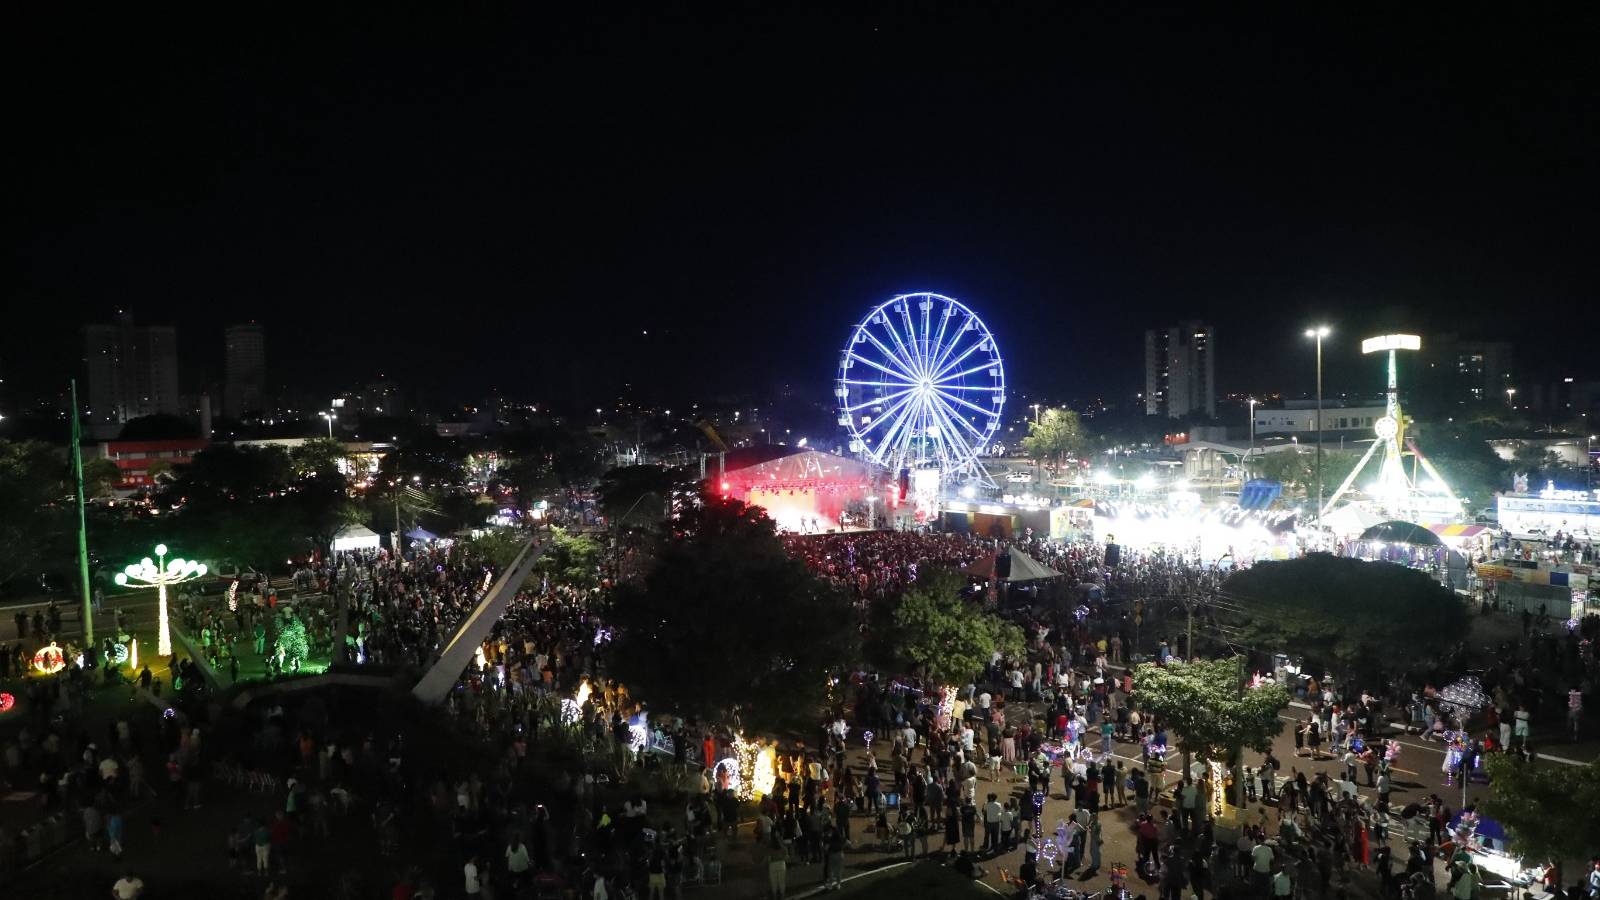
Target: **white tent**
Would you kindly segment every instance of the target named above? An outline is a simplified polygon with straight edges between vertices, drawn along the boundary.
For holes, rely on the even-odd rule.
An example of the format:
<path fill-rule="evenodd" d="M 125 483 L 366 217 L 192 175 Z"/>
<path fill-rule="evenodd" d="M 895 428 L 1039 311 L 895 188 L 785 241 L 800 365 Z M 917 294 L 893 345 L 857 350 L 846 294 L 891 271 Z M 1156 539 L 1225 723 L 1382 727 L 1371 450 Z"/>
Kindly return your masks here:
<path fill-rule="evenodd" d="M 352 524 L 340 531 L 333 541 L 333 551 L 338 552 L 362 549 L 377 549 L 380 545 L 379 536 L 371 530 L 360 524 Z"/>
<path fill-rule="evenodd" d="M 1349 503 L 1322 518 L 1322 525 L 1341 535 L 1358 535 L 1370 528 L 1385 521 L 1384 517 L 1353 503 Z"/>

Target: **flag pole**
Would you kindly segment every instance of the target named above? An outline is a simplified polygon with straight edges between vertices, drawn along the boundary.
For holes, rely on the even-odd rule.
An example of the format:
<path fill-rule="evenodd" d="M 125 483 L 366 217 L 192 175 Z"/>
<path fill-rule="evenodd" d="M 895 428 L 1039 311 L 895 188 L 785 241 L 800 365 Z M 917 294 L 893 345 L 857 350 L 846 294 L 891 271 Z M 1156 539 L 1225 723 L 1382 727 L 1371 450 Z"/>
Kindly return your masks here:
<path fill-rule="evenodd" d="M 94 642 L 93 612 L 87 550 L 84 480 L 81 450 L 81 432 L 76 382 L 74 378 L 71 382 L 71 453 L 76 486 L 77 514 L 77 539 L 78 559 L 82 599 L 82 620 L 86 654 L 93 658 Z"/>

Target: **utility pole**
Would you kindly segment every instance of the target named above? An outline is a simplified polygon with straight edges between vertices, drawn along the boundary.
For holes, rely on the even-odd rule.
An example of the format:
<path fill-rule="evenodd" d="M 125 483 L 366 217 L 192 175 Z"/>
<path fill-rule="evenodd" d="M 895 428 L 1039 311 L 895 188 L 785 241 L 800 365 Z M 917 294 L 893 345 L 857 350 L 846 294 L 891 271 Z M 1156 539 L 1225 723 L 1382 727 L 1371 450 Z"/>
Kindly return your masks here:
<path fill-rule="evenodd" d="M 70 397 L 72 406 L 70 451 L 72 458 L 76 487 L 77 514 L 78 522 L 77 537 L 79 572 L 82 596 L 82 621 L 86 649 L 92 653 L 95 641 L 93 621 L 93 611 L 87 549 L 84 478 L 81 454 L 81 430 L 75 378 L 70 383 Z"/>

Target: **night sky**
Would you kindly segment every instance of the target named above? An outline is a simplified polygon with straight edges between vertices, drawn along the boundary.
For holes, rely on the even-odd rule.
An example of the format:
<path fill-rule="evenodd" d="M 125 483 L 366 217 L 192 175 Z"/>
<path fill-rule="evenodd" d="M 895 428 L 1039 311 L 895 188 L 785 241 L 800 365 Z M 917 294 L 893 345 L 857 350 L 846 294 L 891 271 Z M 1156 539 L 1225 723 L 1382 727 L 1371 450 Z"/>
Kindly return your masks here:
<path fill-rule="evenodd" d="M 1002 342 L 1012 384 L 1065 399 L 1141 390 L 1141 329 L 1199 316 L 1216 323 L 1223 390 L 1308 389 L 1312 371 L 1302 328 L 1331 321 L 1329 389 L 1376 386 L 1376 373 L 1353 353 L 1358 339 L 1382 327 L 1517 339 L 1521 366 L 1599 368 L 1580 351 L 1597 318 L 1596 7 L 1551 7 L 1574 18 L 1531 21 L 1384 10 L 1380 19 L 1289 3 L 1251 13 L 1084 11 L 985 3 L 972 13 L 787 15 L 754 3 L 717 17 L 674 3 L 633 14 L 614 4 L 575 4 L 587 18 L 544 18 L 542 4 L 462 19 L 448 3 L 425 15 L 322 5 L 295 19 L 284 7 L 223 7 L 217 18 L 13 20 L 7 28 L 6 253 L 0 373 L 11 389 L 46 389 L 72 375 L 82 354 L 77 327 L 128 308 L 144 323 L 178 323 L 188 381 L 220 376 L 222 324 L 265 322 L 275 381 L 327 390 L 384 375 L 469 398 L 492 386 L 529 399 L 596 398 L 626 379 L 670 402 L 790 382 L 824 396 L 849 326 L 872 304 L 900 290 L 955 294 L 981 313 Z"/>

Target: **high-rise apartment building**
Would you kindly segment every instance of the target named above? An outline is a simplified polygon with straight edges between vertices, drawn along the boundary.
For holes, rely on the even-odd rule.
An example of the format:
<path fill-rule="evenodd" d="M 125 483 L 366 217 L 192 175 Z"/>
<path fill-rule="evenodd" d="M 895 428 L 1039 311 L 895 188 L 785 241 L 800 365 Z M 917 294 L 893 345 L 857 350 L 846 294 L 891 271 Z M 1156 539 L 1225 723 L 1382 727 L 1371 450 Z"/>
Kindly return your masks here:
<path fill-rule="evenodd" d="M 266 370 L 264 330 L 261 325 L 252 323 L 229 326 L 225 330 L 225 377 L 223 411 L 228 418 L 237 419 L 250 412 L 263 410 Z"/>
<path fill-rule="evenodd" d="M 1145 384 L 1144 399 L 1147 414 L 1174 417 L 1197 414 L 1215 417 L 1214 332 L 1212 326 L 1192 320 L 1171 328 L 1147 330 L 1145 334 Z"/>
<path fill-rule="evenodd" d="M 136 326 L 130 314 L 119 313 L 118 322 L 86 325 L 84 331 L 87 383 L 87 421 L 103 430 L 139 417 L 157 414 L 177 415 L 181 412 L 176 329 L 170 326 Z"/>

